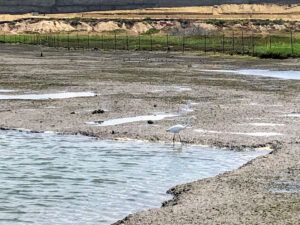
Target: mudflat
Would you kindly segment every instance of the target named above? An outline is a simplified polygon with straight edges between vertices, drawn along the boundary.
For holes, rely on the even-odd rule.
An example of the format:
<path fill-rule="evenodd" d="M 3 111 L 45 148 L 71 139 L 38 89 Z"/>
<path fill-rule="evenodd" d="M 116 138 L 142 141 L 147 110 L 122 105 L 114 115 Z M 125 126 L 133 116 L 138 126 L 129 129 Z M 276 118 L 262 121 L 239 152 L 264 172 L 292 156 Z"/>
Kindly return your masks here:
<path fill-rule="evenodd" d="M 162 208 L 150 210 L 131 215 L 115 224 L 298 224 L 300 220 L 299 212 L 300 208 L 300 141 L 300 79 L 280 79 L 258 76 L 240 75 L 229 71 L 244 69 L 277 70 L 281 71 L 300 70 L 300 59 L 276 60 L 265 60 L 243 56 L 205 55 L 197 53 L 186 54 L 158 52 L 134 52 L 70 51 L 21 45 L 0 45 L 0 129 L 29 130 L 35 132 L 51 131 L 61 133 L 90 135 L 103 139 L 136 139 L 154 141 L 172 142 L 172 135 L 166 132 L 167 128 L 178 123 L 184 124 L 189 118 L 193 118 L 190 125 L 181 135 L 184 143 L 206 145 L 244 151 L 248 149 L 272 150 L 271 154 L 256 159 L 239 169 L 211 178 L 173 187 L 168 191 L 175 196 L 172 200 L 164 203 Z M 86 94 L 75 98 L 54 98 L 61 95 L 66 96 L 66 92 Z M 45 99 L 30 99 L 34 95 L 38 97 L 42 93 Z M 111 119 L 121 119 L 112 121 L 117 125 L 110 125 Z M 24 97 L 17 99 L 13 99 L 16 95 Z"/>

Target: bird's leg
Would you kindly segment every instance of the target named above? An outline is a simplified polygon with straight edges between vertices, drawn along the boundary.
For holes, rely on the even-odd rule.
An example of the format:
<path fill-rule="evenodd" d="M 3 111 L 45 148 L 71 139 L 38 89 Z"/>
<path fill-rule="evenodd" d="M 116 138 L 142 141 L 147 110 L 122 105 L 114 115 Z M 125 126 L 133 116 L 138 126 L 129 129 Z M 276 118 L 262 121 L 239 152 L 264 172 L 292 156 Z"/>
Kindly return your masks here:
<path fill-rule="evenodd" d="M 180 134 L 178 134 L 180 142 L 182 142 Z"/>
<path fill-rule="evenodd" d="M 175 143 L 175 133 L 173 136 L 173 143 Z"/>

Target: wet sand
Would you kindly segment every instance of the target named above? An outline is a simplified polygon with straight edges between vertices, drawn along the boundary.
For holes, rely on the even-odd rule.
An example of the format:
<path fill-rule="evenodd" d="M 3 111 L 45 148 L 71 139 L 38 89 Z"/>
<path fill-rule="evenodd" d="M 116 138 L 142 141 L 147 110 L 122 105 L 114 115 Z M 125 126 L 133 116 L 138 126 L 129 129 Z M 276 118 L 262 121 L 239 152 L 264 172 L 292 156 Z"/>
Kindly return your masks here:
<path fill-rule="evenodd" d="M 300 81 L 222 73 L 217 70 L 259 69 L 300 70 L 300 59 L 278 60 L 263 60 L 254 58 L 210 55 L 167 53 L 77 51 L 73 52 L 43 48 L 44 57 L 40 57 L 40 47 L 0 44 L 0 90 L 14 90 L 18 92 L 0 93 L 2 95 L 23 94 L 47 94 L 63 92 L 92 92 L 97 96 L 62 99 L 34 100 L 0 100 L 0 128 L 5 129 L 26 129 L 37 132 L 49 131 L 74 134 L 78 133 L 105 139 L 138 139 L 152 141 L 172 142 L 172 136 L 164 130 L 177 123 L 185 123 L 189 117 L 194 116 L 190 128 L 186 129 L 181 135 L 185 142 L 241 150 L 252 148 L 273 149 L 273 153 L 255 160 L 237 170 L 216 177 L 177 186 L 168 191 L 175 196 L 173 200 L 163 203 L 163 207 L 135 214 L 122 220 L 117 224 L 295 224 L 299 221 L 300 199 L 300 168 L 299 164 L 300 110 Z M 134 122 L 111 126 L 94 126 L 86 122 L 102 121 L 127 117 L 134 117 L 175 113 L 177 117 L 168 117 L 161 120 Z M 189 101 L 193 103 L 190 108 L 186 107 Z M 204 70 L 216 70 L 209 73 Z"/>

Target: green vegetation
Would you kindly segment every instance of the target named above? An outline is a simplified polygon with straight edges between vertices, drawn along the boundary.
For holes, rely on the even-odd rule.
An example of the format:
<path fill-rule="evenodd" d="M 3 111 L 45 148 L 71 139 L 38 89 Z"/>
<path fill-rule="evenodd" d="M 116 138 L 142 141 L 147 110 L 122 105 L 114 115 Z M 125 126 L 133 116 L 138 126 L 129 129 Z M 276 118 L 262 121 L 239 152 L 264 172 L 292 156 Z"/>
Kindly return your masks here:
<path fill-rule="evenodd" d="M 152 28 L 148 30 L 148 31 L 142 34 L 146 35 L 151 35 L 156 34 L 160 32 L 158 29 Z"/>
<path fill-rule="evenodd" d="M 278 35 L 267 35 L 267 36 L 248 34 L 220 34 L 196 36 L 184 36 L 152 35 L 158 32 L 155 30 L 151 30 L 146 34 L 135 36 L 129 36 L 119 31 L 114 33 L 108 33 L 104 35 L 94 34 L 87 35 L 75 34 L 57 34 L 43 35 L 35 34 L 13 35 L 0 35 L 0 42 L 5 43 L 16 43 L 38 45 L 60 48 L 75 49 L 113 50 L 127 50 L 160 51 L 197 51 L 219 53 L 249 55 L 264 58 L 277 58 L 281 59 L 291 57 L 300 57 L 300 42 L 298 36 L 293 33 L 289 33 Z"/>

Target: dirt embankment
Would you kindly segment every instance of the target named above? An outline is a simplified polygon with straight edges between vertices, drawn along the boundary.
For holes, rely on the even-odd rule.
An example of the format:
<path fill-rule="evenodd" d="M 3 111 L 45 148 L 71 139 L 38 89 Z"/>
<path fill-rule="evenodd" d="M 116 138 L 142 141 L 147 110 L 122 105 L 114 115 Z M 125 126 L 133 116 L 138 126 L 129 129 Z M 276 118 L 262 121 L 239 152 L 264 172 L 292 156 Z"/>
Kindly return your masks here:
<path fill-rule="evenodd" d="M 0 23 L 0 33 L 15 34 L 32 34 L 67 33 L 77 32 L 85 34 L 90 33 L 110 33 L 114 32 L 132 35 L 145 34 L 157 34 L 186 35 L 202 35 L 235 30 L 242 31 L 240 30 L 264 34 L 276 32 L 289 32 L 291 28 L 295 31 L 300 31 L 300 22 L 285 22 L 281 20 L 275 21 L 259 21 L 261 20 L 243 21 L 207 20 L 152 20 L 148 19 L 137 21 L 139 20 L 102 20 L 73 18 L 75 19 L 24 19 L 16 21 L 4 22 Z"/>
<path fill-rule="evenodd" d="M 157 8 L 133 10 L 126 10 L 108 11 L 77 13 L 59 14 L 45 14 L 41 15 L 37 14 L 10 15 L 6 14 L 0 15 L 0 33 L 7 33 L 17 34 L 28 33 L 50 33 L 73 32 L 113 32 L 111 31 L 125 32 L 129 34 L 156 33 L 162 33 L 195 35 L 229 29 L 239 29 L 250 30 L 254 32 L 265 33 L 276 31 L 283 31 L 291 29 L 300 30 L 300 12 L 300 5 L 253 4 L 228 4 L 226 5 L 194 7 L 170 8 Z M 293 22 L 282 22 L 284 21 L 295 21 Z"/>

